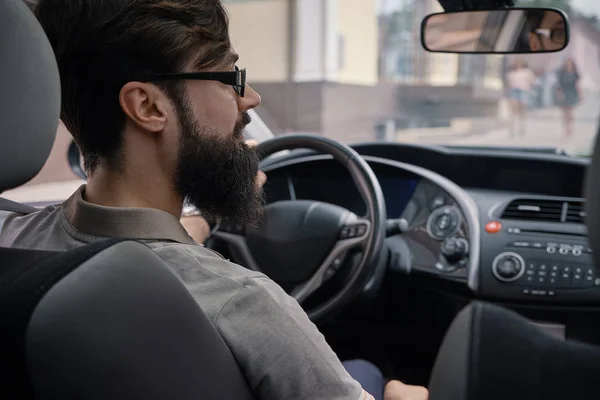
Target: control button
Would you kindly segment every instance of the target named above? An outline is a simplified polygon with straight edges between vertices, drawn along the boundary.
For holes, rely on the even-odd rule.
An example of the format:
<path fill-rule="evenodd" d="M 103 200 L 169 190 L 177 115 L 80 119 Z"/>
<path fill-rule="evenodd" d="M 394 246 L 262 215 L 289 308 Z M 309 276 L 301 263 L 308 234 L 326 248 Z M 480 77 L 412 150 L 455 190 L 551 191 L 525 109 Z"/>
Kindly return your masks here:
<path fill-rule="evenodd" d="M 600 285 L 600 278 L 596 278 L 594 282 L 594 286 L 599 287 Z"/>
<path fill-rule="evenodd" d="M 338 257 L 337 259 L 336 257 L 332 263 L 332 267 L 336 270 L 339 269 L 339 268 L 342 264 L 342 259 Z"/>
<path fill-rule="evenodd" d="M 593 287 L 596 276 L 594 268 L 587 267 L 585 268 L 584 269 L 584 286 L 587 287 Z"/>
<path fill-rule="evenodd" d="M 546 243 L 540 242 L 533 242 L 532 244 L 531 242 L 531 247 L 537 249 L 542 249 L 546 247 Z"/>
<path fill-rule="evenodd" d="M 445 201 L 444 197 L 440 196 L 436 196 L 430 203 L 430 210 L 434 210 L 441 206 L 445 205 Z"/>
<path fill-rule="evenodd" d="M 325 280 L 327 280 L 331 278 L 337 271 L 334 267 L 329 267 L 325 272 L 323 278 Z"/>
<path fill-rule="evenodd" d="M 546 249 L 546 250 L 548 254 L 552 254 L 556 253 L 556 247 L 552 246 L 548 246 Z"/>
<path fill-rule="evenodd" d="M 340 234 L 340 239 L 345 239 L 349 237 L 349 228 L 348 226 L 344 226 L 341 231 Z"/>
<path fill-rule="evenodd" d="M 523 248 L 527 248 L 531 247 L 531 243 L 526 241 L 516 241 L 510 244 L 513 247 Z"/>
<path fill-rule="evenodd" d="M 500 232 L 502 228 L 502 224 L 500 222 L 496 221 L 489 221 L 485 226 L 485 231 L 490 234 L 494 234 Z M 512 233 L 512 228 L 510 228 L 508 232 Z"/>
<path fill-rule="evenodd" d="M 357 236 L 357 227 L 355 226 L 351 226 L 349 228 L 348 235 L 351 239 L 352 238 Z"/>
<path fill-rule="evenodd" d="M 572 277 L 571 284 L 574 287 L 579 287 L 583 286 L 584 279 L 584 275 L 581 273 L 579 273 L 575 272 Z"/>
<path fill-rule="evenodd" d="M 359 237 L 364 236 L 367 230 L 367 224 L 350 224 L 343 227 L 340 232 L 340 239 L 346 239 L 355 238 Z"/>
<path fill-rule="evenodd" d="M 582 249 L 580 248 L 574 248 L 572 251 L 573 256 L 578 257 L 582 255 Z"/>
<path fill-rule="evenodd" d="M 557 294 L 553 291 L 549 290 L 548 292 L 548 296 L 554 296 Z"/>
<path fill-rule="evenodd" d="M 528 295 L 531 293 L 531 290 L 526 288 L 522 290 L 522 293 Z"/>
<path fill-rule="evenodd" d="M 569 253 L 569 248 L 563 247 L 562 246 L 559 250 L 559 253 L 562 255 L 568 255 Z"/>
<path fill-rule="evenodd" d="M 551 272 L 558 272 L 560 269 L 559 265 L 556 264 L 552 264 L 550 268 Z"/>
<path fill-rule="evenodd" d="M 427 231 L 432 238 L 436 240 L 441 240 L 454 234 L 460 228 L 461 218 L 459 212 L 455 207 L 447 206 L 436 209 L 430 216 L 427 223 Z"/>
<path fill-rule="evenodd" d="M 515 253 L 508 252 L 498 255 L 494 260 L 492 266 L 492 272 L 497 279 L 503 282 L 512 282 L 519 279 L 525 272 L 525 263 L 522 257 Z"/>
<path fill-rule="evenodd" d="M 357 227 L 357 234 L 358 236 L 362 236 L 366 233 L 367 227 L 365 224 L 359 224 Z"/>
<path fill-rule="evenodd" d="M 567 288 L 571 287 L 571 269 L 568 267 L 564 267 L 560 273 L 559 272 L 558 283 L 557 281 L 558 286 L 563 288 Z"/>

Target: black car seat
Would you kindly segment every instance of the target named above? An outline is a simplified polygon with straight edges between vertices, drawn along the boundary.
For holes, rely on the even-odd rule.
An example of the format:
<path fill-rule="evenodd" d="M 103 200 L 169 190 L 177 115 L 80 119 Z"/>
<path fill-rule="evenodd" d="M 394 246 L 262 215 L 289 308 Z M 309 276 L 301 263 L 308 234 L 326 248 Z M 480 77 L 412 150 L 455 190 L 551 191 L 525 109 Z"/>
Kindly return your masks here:
<path fill-rule="evenodd" d="M 430 400 L 473 400 L 477 399 L 494 400 L 498 399 L 525 400 L 535 399 L 554 400 L 572 399 L 577 400 L 596 400 L 600 398 L 600 347 L 568 340 L 563 341 L 540 329 L 518 314 L 501 307 L 481 302 L 473 302 L 459 313 L 451 325 L 440 348 L 430 381 Z M 586 220 L 590 244 L 598 266 L 600 250 L 600 141 L 597 140 L 591 164 L 588 168 L 586 180 Z"/>
<path fill-rule="evenodd" d="M 184 286 L 150 249 L 138 242 L 110 240 L 102 243 L 67 252 L 49 252 L 1 248 L 0 256 L 0 398 L 7 399 L 252 399 L 251 392 L 231 353 Z M 58 125 L 60 102 L 60 89 L 57 65 L 48 40 L 32 13 L 22 0 L 1 0 L 0 5 L 0 192 L 23 184 L 37 173 L 49 155 Z M 3 208 L 20 208 L 16 204 L 2 201 Z"/>

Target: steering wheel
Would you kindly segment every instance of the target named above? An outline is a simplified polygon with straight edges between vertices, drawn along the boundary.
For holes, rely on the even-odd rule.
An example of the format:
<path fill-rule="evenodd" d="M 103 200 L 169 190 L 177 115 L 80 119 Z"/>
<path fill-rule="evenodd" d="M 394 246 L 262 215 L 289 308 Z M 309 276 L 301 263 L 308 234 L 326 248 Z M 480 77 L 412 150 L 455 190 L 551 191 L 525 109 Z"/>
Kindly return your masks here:
<path fill-rule="evenodd" d="M 321 136 L 305 134 L 288 134 L 261 143 L 257 148 L 261 160 L 280 151 L 303 148 L 318 151 L 329 155 L 346 167 L 366 205 L 366 215 L 361 217 L 342 207 L 328 203 L 306 200 L 290 200 L 274 202 L 266 206 L 264 220 L 258 228 L 223 226 L 215 233 L 215 237 L 229 244 L 234 258 L 248 268 L 262 272 L 284 287 L 289 288 L 288 292 L 300 303 L 313 321 L 323 320 L 334 315 L 363 289 L 378 267 L 385 237 L 386 207 L 380 184 L 367 162 L 355 151 L 346 145 Z M 307 309 L 306 301 L 339 271 L 342 265 L 350 267 L 345 261 L 349 253 L 357 249 L 361 254 L 353 263 L 349 274 L 341 288 L 332 296 Z"/>

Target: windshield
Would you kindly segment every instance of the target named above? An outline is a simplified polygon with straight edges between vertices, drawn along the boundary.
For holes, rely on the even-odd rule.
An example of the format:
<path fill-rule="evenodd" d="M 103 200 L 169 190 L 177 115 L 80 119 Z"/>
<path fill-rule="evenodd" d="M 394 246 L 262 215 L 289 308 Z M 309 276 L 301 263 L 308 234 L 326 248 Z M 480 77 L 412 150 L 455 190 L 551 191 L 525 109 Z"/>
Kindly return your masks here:
<path fill-rule="evenodd" d="M 444 54 L 426 52 L 421 45 L 421 23 L 426 15 L 443 10 L 437 0 L 224 0 L 230 16 L 230 32 L 233 45 L 240 56 L 238 67 L 247 69 L 248 82 L 262 97 L 262 105 L 250 114 L 253 120 L 245 131 L 246 137 L 263 141 L 275 135 L 296 132 L 320 134 L 348 144 L 374 141 L 498 149 L 517 148 L 521 151 L 559 152 L 574 157 L 589 157 L 596 134 L 600 105 L 600 0 L 529 0 L 517 2 L 521 6 L 556 7 L 568 13 L 571 27 L 570 45 L 562 52 L 545 54 L 505 55 Z M 52 153 L 41 172 L 24 187 L 3 195 L 18 201 L 24 201 L 66 198 L 80 183 L 65 156 L 73 139 L 61 123 Z M 40 192 L 28 192 L 34 185 Z M 67 185 L 58 190 L 56 182 Z"/>
<path fill-rule="evenodd" d="M 600 6 L 597 0 L 519 1 L 522 6 L 556 6 L 568 12 L 571 24 L 571 41 L 566 49 L 558 53 L 514 55 L 435 54 L 425 51 L 421 46 L 420 25 L 426 15 L 443 10 L 437 0 L 338 0 L 308 1 L 271 0 L 224 0 L 229 11 L 233 44 L 240 57 L 239 66 L 247 68 L 249 83 L 262 95 L 262 105 L 257 112 L 275 135 L 287 132 L 314 132 L 348 143 L 378 140 L 383 141 L 466 146 L 542 148 L 559 148 L 574 156 L 590 155 L 600 110 L 600 25 L 596 19 Z"/>

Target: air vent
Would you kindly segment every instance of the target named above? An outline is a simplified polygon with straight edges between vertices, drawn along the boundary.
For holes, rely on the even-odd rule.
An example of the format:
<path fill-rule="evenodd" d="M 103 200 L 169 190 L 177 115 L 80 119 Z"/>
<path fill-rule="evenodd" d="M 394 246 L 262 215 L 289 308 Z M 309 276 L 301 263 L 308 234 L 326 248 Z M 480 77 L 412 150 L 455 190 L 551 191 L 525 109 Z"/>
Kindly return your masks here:
<path fill-rule="evenodd" d="M 503 219 L 524 220 L 542 222 L 554 222 L 558 223 L 562 222 L 579 224 L 583 224 L 585 215 L 584 207 L 584 203 L 580 201 L 568 201 L 570 202 L 555 200 L 529 199 L 518 199 L 511 202 L 505 210 L 502 216 Z"/>
<path fill-rule="evenodd" d="M 561 222 L 561 218 L 563 213 L 564 202 L 560 201 L 548 200 L 526 199 L 518 199 L 511 202 L 505 210 L 502 216 L 503 219 L 524 220 L 546 222 Z"/>
<path fill-rule="evenodd" d="M 584 208 L 584 203 L 582 202 L 570 201 L 572 202 L 568 202 L 567 213 L 566 212 L 565 222 L 572 223 L 583 224 L 585 216 L 586 216 Z"/>

